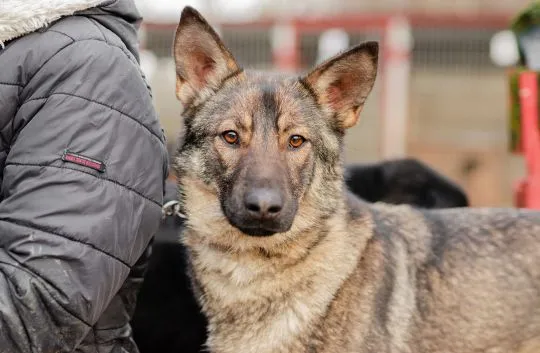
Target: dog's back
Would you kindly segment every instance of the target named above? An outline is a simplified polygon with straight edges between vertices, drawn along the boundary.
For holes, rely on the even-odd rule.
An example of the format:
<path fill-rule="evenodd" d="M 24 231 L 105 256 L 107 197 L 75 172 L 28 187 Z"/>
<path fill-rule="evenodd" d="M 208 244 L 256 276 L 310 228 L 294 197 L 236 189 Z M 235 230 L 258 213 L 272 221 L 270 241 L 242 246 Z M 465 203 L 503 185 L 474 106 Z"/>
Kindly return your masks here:
<path fill-rule="evenodd" d="M 540 351 L 540 256 L 540 215 L 533 211 L 500 209 L 459 209 L 436 211 L 419 211 L 406 206 L 391 206 L 379 204 L 369 208 L 373 224 L 373 234 L 362 252 L 355 270 L 338 292 L 325 320 L 328 324 L 319 332 L 321 348 L 319 352 L 338 352 L 340 347 L 345 352 L 495 352 Z M 352 215 L 368 206 L 352 202 Z M 358 232 L 353 223 L 350 233 Z M 345 312 L 348 320 L 342 320 Z"/>
<path fill-rule="evenodd" d="M 540 215 L 533 211 L 509 209 L 469 209 L 464 211 L 424 212 L 426 222 L 431 232 L 432 243 L 426 248 L 432 251 L 419 266 L 416 326 L 412 333 L 414 345 L 425 352 L 434 350 L 460 352 L 472 351 L 517 352 L 526 347 L 531 340 L 540 337 L 540 246 Z"/>

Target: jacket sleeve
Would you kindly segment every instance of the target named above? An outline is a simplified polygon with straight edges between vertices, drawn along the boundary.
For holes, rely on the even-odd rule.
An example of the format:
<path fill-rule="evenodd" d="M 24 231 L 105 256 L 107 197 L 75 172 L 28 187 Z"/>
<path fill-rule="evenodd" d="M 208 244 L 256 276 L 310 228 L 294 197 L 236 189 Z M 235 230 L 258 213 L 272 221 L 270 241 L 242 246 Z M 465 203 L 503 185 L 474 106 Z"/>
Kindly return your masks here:
<path fill-rule="evenodd" d="M 71 352 L 83 339 L 119 290 L 158 227 L 161 211 L 164 178 L 167 171 L 167 155 L 163 134 L 153 108 L 150 93 L 136 62 L 126 49 L 100 40 L 74 40 L 56 33 L 65 43 L 51 55 L 44 57 L 38 44 L 27 54 L 28 62 L 39 61 L 39 65 L 23 72 L 25 81 L 17 92 L 17 108 L 11 121 L 12 135 L 3 173 L 0 207 L 0 347 L 2 352 Z"/>

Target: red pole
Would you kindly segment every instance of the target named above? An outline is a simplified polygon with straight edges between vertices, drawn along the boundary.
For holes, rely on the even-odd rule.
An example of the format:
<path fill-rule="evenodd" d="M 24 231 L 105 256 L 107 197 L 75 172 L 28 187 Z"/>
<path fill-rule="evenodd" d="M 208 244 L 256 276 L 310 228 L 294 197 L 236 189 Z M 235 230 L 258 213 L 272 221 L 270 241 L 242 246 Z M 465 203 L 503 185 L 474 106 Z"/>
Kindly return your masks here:
<path fill-rule="evenodd" d="M 528 71 L 520 74 L 519 79 L 519 93 L 521 110 L 522 128 L 522 144 L 526 161 L 528 174 L 526 181 L 524 193 L 524 207 L 536 209 L 540 209 L 540 136 L 538 128 L 538 87 L 537 72 Z"/>

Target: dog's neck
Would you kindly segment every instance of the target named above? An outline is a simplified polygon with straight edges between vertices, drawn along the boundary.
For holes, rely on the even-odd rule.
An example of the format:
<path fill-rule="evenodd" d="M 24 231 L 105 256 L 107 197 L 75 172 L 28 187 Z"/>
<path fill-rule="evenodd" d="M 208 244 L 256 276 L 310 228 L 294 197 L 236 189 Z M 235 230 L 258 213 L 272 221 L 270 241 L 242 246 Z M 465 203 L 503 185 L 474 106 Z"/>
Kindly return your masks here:
<path fill-rule="evenodd" d="M 210 334 L 208 344 L 211 352 L 228 353 L 239 347 L 246 347 L 234 353 L 253 352 L 302 352 L 300 341 L 308 338 L 314 328 L 312 323 L 327 310 L 329 304 L 343 282 L 354 269 L 365 243 L 369 237 L 371 226 L 367 217 L 357 221 L 360 229 L 365 229 L 364 236 L 353 236 L 347 231 L 349 216 L 347 207 L 343 207 L 325 221 L 303 229 L 301 233 L 289 235 L 290 239 L 270 251 L 264 246 L 247 249 L 232 249 L 219 244 L 205 241 L 207 228 L 189 227 L 184 236 L 184 241 L 190 250 L 193 282 L 199 291 L 203 310 L 208 317 Z M 224 234 L 223 237 L 248 236 L 237 234 Z M 272 239 L 257 239 L 264 244 Z M 247 241 L 258 241 L 247 237 Z"/>

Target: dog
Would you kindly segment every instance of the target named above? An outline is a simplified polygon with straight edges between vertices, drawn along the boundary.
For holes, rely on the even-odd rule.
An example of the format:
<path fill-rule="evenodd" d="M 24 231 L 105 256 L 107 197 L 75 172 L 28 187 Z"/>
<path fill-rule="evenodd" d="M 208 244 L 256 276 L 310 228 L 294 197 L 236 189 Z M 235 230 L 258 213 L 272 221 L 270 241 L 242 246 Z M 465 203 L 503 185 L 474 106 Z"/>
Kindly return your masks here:
<path fill-rule="evenodd" d="M 531 210 L 462 208 L 439 210 L 424 210 L 402 205 L 368 204 L 347 191 L 344 185 L 342 154 L 344 132 L 356 125 L 363 106 L 376 80 L 378 59 L 378 43 L 365 42 L 331 58 L 299 78 L 243 70 L 208 23 L 194 8 L 184 8 L 175 36 L 176 95 L 184 107 L 185 140 L 175 159 L 182 211 L 186 216 L 186 228 L 181 237 L 186 248 L 193 291 L 208 321 L 207 350 L 213 353 L 453 352 L 457 353 L 540 351 L 540 214 Z"/>
<path fill-rule="evenodd" d="M 203 351 L 207 336 L 206 332 L 207 322 L 192 291 L 186 269 L 186 249 L 178 240 L 184 228 L 184 219 L 171 215 L 163 220 L 152 244 L 152 251 L 144 280 L 137 298 L 137 303 L 131 324 L 135 341 L 141 353 L 198 353 Z M 382 201 L 394 204 L 409 204 L 423 208 L 438 208 L 467 207 L 469 203 L 467 196 L 460 187 L 427 165 L 413 158 L 405 158 L 366 164 L 353 164 L 346 166 L 345 177 L 347 188 L 359 197 L 370 202 Z M 165 202 L 177 199 L 176 181 L 172 178 L 166 182 Z"/>

